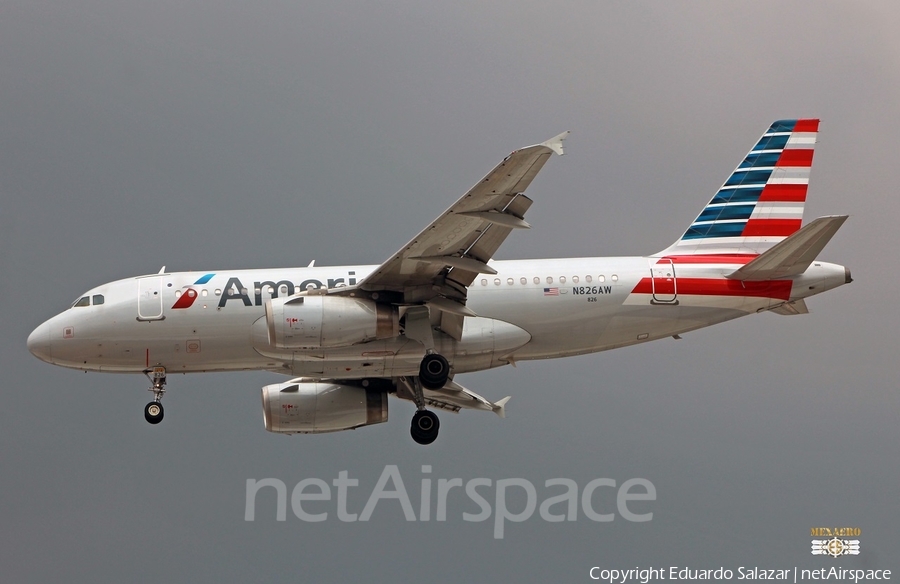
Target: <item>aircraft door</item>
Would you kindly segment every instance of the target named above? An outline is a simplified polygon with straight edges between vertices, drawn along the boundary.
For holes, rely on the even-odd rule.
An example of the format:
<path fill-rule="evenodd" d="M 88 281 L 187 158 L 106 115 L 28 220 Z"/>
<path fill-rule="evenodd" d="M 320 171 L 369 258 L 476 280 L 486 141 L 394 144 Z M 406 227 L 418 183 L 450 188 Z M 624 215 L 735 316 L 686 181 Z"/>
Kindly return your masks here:
<path fill-rule="evenodd" d="M 163 311 L 163 285 L 161 276 L 152 276 L 138 279 L 138 320 L 146 321 L 153 320 L 161 320 L 164 318 Z"/>
<path fill-rule="evenodd" d="M 651 258 L 650 262 L 652 286 L 652 304 L 677 304 L 677 285 L 674 265 L 671 259 L 664 258 L 658 260 Z"/>

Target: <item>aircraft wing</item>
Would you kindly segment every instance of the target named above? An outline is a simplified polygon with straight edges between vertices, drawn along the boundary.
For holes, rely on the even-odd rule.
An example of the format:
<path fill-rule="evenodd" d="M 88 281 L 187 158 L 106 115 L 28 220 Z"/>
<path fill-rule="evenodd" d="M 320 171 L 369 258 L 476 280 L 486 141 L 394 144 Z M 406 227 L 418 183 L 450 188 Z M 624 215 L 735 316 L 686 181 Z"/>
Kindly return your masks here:
<path fill-rule="evenodd" d="M 480 273 L 496 273 L 487 263 L 512 230 L 530 227 L 522 218 L 532 203 L 523 193 L 552 154 L 564 154 L 562 142 L 569 132 L 565 132 L 541 144 L 514 151 L 447 210 L 357 285 L 358 289 L 370 292 L 392 292 L 402 296 L 402 303 L 430 302 L 434 308 L 457 317 L 474 314 L 465 307 L 466 289 Z"/>

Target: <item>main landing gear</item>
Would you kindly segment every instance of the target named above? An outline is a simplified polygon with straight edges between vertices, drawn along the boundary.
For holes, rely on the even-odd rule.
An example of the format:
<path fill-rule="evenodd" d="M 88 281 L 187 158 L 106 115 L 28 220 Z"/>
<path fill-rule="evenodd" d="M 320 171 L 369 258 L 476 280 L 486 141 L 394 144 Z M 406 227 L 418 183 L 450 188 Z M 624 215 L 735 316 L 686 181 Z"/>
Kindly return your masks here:
<path fill-rule="evenodd" d="M 450 367 L 447 359 L 441 355 L 436 353 L 426 354 L 420 365 L 419 378 L 424 388 L 433 390 L 442 389 L 449 379 Z"/>
<path fill-rule="evenodd" d="M 406 337 L 424 344 L 426 354 L 420 364 L 418 376 L 407 378 L 406 388 L 411 391 L 413 400 L 417 407 L 417 411 L 412 420 L 410 432 L 413 439 L 420 444 L 431 444 L 437 437 L 440 424 L 436 415 L 425 409 L 425 400 L 422 389 L 440 390 L 448 383 L 450 372 L 450 366 L 447 359 L 436 352 L 432 326 L 428 308 L 424 306 L 416 306 L 408 309 L 404 317 L 404 333 Z"/>
<path fill-rule="evenodd" d="M 437 438 L 440 426 L 439 418 L 433 412 L 426 410 L 422 388 L 434 390 L 443 388 L 449 378 L 450 367 L 446 358 L 436 353 L 426 354 L 421 363 L 418 380 L 414 381 L 416 404 L 419 409 L 412 418 L 410 432 L 412 437 L 417 443 L 425 445 L 433 443 Z"/>
<path fill-rule="evenodd" d="M 147 404 L 144 408 L 144 416 L 147 422 L 154 425 L 159 423 L 164 418 L 164 409 L 161 403 L 161 398 L 165 392 L 166 378 L 166 372 L 165 367 L 159 366 L 154 366 L 143 371 L 153 385 L 148 389 L 154 393 L 154 400 Z"/>
<path fill-rule="evenodd" d="M 439 419 L 432 411 L 422 409 L 416 412 L 412 419 L 410 431 L 412 437 L 415 442 L 425 445 L 433 443 L 437 438 L 440 426 Z"/>

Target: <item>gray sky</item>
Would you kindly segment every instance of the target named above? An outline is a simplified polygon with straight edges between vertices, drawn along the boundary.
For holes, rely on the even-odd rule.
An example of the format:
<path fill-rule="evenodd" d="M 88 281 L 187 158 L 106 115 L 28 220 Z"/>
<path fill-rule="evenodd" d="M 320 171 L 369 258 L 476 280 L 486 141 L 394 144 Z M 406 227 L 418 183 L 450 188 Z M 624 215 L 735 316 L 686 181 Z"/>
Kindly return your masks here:
<path fill-rule="evenodd" d="M 897 204 L 894 195 L 900 92 L 900 8 L 893 2 L 461 2 L 142 2 L 3 0 L 0 4 L 0 245 L 4 333 L 0 339 L 5 398 L 0 424 L 0 577 L 6 582 L 89 581 L 93 582 L 356 581 L 390 582 L 425 573 L 432 581 L 587 581 L 590 567 L 678 566 L 849 567 L 892 568 L 900 515 L 896 371 L 900 315 L 890 300 L 900 281 L 885 251 L 895 247 Z M 146 425 L 140 411 L 150 397 L 143 376 L 86 374 L 45 365 L 26 353 L 25 338 L 36 325 L 63 309 L 84 290 L 107 281 L 160 270 L 192 270 L 382 262 L 510 151 L 571 129 L 567 157 L 552 159 L 532 186 L 531 232 L 512 234 L 500 258 L 646 254 L 665 247 L 679 235 L 770 122 L 786 116 L 822 118 L 805 219 L 848 212 L 851 218 L 824 251 L 823 259 L 848 265 L 856 282 L 809 301 L 812 314 L 794 319 L 765 314 L 630 349 L 462 376 L 461 382 L 491 399 L 512 395 L 506 420 L 475 412 L 442 415 L 442 436 L 428 449 L 412 443 L 407 432 L 412 405 L 391 401 L 391 422 L 353 432 L 288 438 L 264 431 L 258 389 L 281 378 L 267 372 L 171 377 L 161 426 Z M 260 496 L 255 522 L 244 522 L 245 481 L 273 477 L 291 486 L 308 477 L 332 481 L 343 469 L 362 483 L 349 505 L 359 513 L 385 465 L 397 465 L 416 503 L 422 465 L 432 465 L 432 478 L 526 478 L 542 488 L 546 479 L 648 478 L 658 489 L 650 523 L 545 522 L 538 517 L 507 526 L 504 540 L 492 538 L 492 524 L 462 521 L 478 508 L 464 497 L 454 500 L 446 522 L 406 522 L 396 502 L 383 501 L 367 523 L 274 521 L 274 499 Z M 839 561 L 809 555 L 810 527 L 860 526 L 862 555 Z"/>

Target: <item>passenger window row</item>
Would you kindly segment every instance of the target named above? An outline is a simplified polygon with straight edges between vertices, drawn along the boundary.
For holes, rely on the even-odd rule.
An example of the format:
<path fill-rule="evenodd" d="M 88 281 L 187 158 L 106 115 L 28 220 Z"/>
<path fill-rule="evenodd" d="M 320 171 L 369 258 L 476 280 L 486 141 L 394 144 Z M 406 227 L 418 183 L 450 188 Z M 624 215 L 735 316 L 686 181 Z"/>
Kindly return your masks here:
<path fill-rule="evenodd" d="M 543 283 L 540 277 L 536 276 L 532 278 L 533 285 L 542 285 L 544 282 L 550 285 L 554 284 L 554 276 L 547 276 Z M 566 276 L 559 276 L 556 281 L 560 284 L 566 284 L 568 280 Z M 583 278 L 585 283 L 592 283 L 595 278 L 591 275 L 587 275 Z M 528 278 L 524 277 L 520 277 L 518 281 L 520 285 L 528 285 Z M 571 283 L 578 284 L 581 280 L 579 276 L 576 275 L 571 277 Z M 605 275 L 600 275 L 596 277 L 597 282 L 602 283 L 606 281 Z M 488 278 L 482 278 L 480 281 L 481 286 L 488 286 L 489 282 Z M 499 286 L 503 283 L 500 277 L 493 279 L 493 284 Z M 506 285 L 514 285 L 516 280 L 510 277 L 506 279 Z M 618 282 L 618 276 L 614 274 L 609 277 L 612 282 Z"/>

